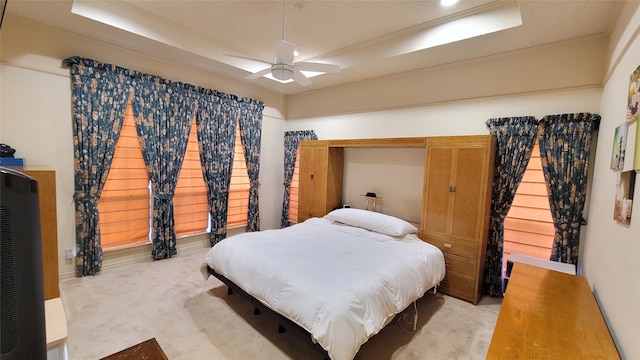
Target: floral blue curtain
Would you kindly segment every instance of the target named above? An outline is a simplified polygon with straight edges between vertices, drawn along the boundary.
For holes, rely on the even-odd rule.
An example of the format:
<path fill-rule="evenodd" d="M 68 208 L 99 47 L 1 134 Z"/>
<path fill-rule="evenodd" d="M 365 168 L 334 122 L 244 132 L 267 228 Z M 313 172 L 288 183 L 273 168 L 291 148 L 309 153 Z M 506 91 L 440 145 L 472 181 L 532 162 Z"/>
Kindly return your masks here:
<path fill-rule="evenodd" d="M 131 88 L 131 82 L 126 69 L 92 60 L 73 57 L 63 60 L 63 65 L 70 67 L 72 87 L 72 112 L 74 148 L 74 193 L 76 229 L 76 276 L 94 275 L 101 270 L 102 255 L 97 204 L 108 175 L 124 118 L 124 114 Z"/>
<path fill-rule="evenodd" d="M 302 131 L 289 131 L 285 132 L 284 137 L 284 194 L 281 218 L 281 229 L 290 225 L 288 220 L 289 214 L 290 190 L 295 167 L 297 152 L 300 141 L 305 140 L 317 140 L 318 138 L 313 130 L 304 130 Z"/>
<path fill-rule="evenodd" d="M 168 258 L 177 254 L 175 228 L 173 212 L 173 202 L 174 192 L 186 149 L 192 120 L 195 110 L 196 97 L 197 91 L 193 86 L 166 80 L 159 77 L 145 74 L 134 78 L 134 95 L 132 99 L 132 107 L 141 149 L 151 184 L 153 199 L 152 226 L 152 255 L 155 260 Z"/>
<path fill-rule="evenodd" d="M 204 179 L 207 186 L 207 194 L 210 212 L 211 225 L 210 239 L 211 247 L 226 237 L 228 208 L 229 189 L 233 164 L 236 126 L 240 112 L 240 104 L 235 96 L 220 93 L 213 91 L 199 93 L 196 116 L 197 134 L 200 152 L 200 156 Z"/>
<path fill-rule="evenodd" d="M 153 234 L 152 256 L 156 259 L 171 257 L 177 253 L 173 210 L 173 195 L 186 148 L 192 117 L 196 114 L 201 161 L 211 209 L 212 245 L 226 236 L 226 223 L 229 186 L 235 142 L 235 128 L 242 111 L 245 133 L 243 137 L 251 181 L 250 231 L 259 229 L 258 186 L 260 138 L 263 102 L 218 92 L 213 90 L 163 79 L 159 77 L 76 56 L 64 60 L 62 64 L 71 68 L 74 131 L 76 231 L 77 255 L 76 275 L 82 276 L 100 271 L 102 260 L 97 203 L 108 174 L 124 117 L 127 100 L 131 98 L 141 148 L 151 183 L 154 201 L 152 230 Z"/>
<path fill-rule="evenodd" d="M 239 125 L 241 140 L 243 147 L 248 176 L 250 183 L 248 210 L 247 231 L 260 231 L 259 204 L 259 178 L 260 164 L 261 142 L 262 116 L 264 105 L 262 102 L 250 100 L 240 102 L 240 108 Z"/>
<path fill-rule="evenodd" d="M 596 114 L 579 113 L 576 114 L 549 115 L 540 120 L 539 139 L 542 166 L 549 193 L 549 202 L 555 229 L 554 241 L 550 260 L 577 265 L 578 261 L 580 232 L 581 226 L 586 223 L 582 216 L 585 202 L 592 135 L 599 125 L 600 116 Z"/>
<path fill-rule="evenodd" d="M 497 118 L 486 121 L 486 125 L 490 132 L 497 140 L 490 219 L 484 278 L 484 291 L 492 296 L 502 297 L 503 293 L 502 274 L 504 234 L 504 220 L 507 216 L 519 184 L 522 179 L 534 147 L 538 128 L 537 120 L 533 117 L 525 117 Z"/>

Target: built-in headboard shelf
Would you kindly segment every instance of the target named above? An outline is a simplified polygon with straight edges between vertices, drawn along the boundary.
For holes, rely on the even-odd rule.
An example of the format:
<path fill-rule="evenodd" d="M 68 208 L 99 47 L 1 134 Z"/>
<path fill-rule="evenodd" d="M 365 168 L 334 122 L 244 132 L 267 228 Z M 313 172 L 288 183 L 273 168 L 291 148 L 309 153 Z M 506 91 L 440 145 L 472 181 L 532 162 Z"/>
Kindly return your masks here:
<path fill-rule="evenodd" d="M 419 223 L 422 216 L 421 212 L 424 174 L 424 161 L 426 153 L 426 147 L 429 137 L 400 137 L 398 138 L 372 138 L 305 141 L 310 147 L 312 143 L 323 144 L 334 151 L 344 151 L 344 168 L 341 186 L 343 192 L 341 198 L 342 203 L 358 208 L 363 207 L 358 196 L 364 191 L 381 191 L 389 197 L 389 201 L 379 201 L 377 211 L 384 207 L 384 211 L 395 216 L 408 219 L 418 223 L 416 227 L 420 228 Z M 398 155 L 398 160 L 392 160 Z M 380 165 L 384 170 L 380 171 Z M 377 154 L 372 156 L 367 154 Z"/>
<path fill-rule="evenodd" d="M 428 137 L 405 137 L 403 138 L 384 138 L 362 139 L 350 139 L 328 140 L 328 146 L 331 147 L 353 148 L 358 147 L 384 147 L 388 148 L 399 147 L 406 147 L 425 148 Z"/>

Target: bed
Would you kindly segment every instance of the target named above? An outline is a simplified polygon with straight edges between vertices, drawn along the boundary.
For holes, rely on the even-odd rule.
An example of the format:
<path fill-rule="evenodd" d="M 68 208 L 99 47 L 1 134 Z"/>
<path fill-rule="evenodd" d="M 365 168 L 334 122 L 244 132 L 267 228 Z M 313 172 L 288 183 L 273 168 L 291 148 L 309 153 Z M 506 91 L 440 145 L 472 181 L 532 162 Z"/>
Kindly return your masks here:
<path fill-rule="evenodd" d="M 283 229 L 246 233 L 227 238 L 214 246 L 208 253 L 200 269 L 206 279 L 211 273 L 229 285 L 235 285 L 259 303 L 305 330 L 332 360 L 352 360 L 362 345 L 391 321 L 395 316 L 421 297 L 430 289 L 434 289 L 445 276 L 444 256 L 439 249 L 421 240 L 414 233 L 417 229 L 407 222 L 387 215 L 356 209 L 338 209 L 321 218 L 311 218 L 302 223 Z"/>

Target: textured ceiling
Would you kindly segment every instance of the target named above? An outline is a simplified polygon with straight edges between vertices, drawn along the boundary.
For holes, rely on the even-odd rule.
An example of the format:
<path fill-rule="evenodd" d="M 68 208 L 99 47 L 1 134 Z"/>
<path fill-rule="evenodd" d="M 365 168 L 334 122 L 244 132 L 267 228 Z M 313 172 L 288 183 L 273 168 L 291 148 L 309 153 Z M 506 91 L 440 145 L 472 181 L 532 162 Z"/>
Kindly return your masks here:
<path fill-rule="evenodd" d="M 598 34 L 608 34 L 616 20 L 621 4 L 615 1 L 492 1 L 462 1 L 453 7 L 443 8 L 438 1 L 369 1 L 241 1 L 138 1 L 124 0 L 75 2 L 63 0 L 50 1 L 8 0 L 7 13 L 175 62 L 270 90 L 291 94 L 328 87 L 516 50 L 549 43 Z M 284 85 L 265 78 L 250 81 L 243 79 L 262 65 L 238 60 L 223 54 L 238 55 L 270 62 L 282 37 L 295 44 L 299 53 L 296 61 L 316 61 L 340 64 L 343 68 L 340 73 L 313 77 L 311 85 L 304 87 L 294 83 Z M 413 36 L 459 19 L 507 8 L 515 8 L 523 24 L 457 42 L 423 49 L 404 49 L 400 46 Z M 109 13 L 109 25 L 72 13 L 84 8 Z"/>

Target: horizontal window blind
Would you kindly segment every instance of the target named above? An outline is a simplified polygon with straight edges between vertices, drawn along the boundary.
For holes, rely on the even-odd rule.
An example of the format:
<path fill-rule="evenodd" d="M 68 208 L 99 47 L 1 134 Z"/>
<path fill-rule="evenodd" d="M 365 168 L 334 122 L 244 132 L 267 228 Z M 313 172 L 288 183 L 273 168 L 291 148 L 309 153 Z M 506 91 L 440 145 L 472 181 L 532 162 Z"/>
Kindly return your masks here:
<path fill-rule="evenodd" d="M 553 240 L 555 232 L 549 204 L 547 188 L 542 168 L 538 143 L 537 140 L 530 160 L 522 180 L 518 188 L 511 207 L 504 223 L 504 256 L 505 262 L 509 255 L 514 252 L 547 260 L 550 258 Z"/>
<path fill-rule="evenodd" d="M 299 164 L 300 152 L 298 147 L 296 155 L 295 167 L 290 189 L 289 208 L 289 213 L 288 218 L 289 222 L 296 223 L 298 222 L 298 213 L 299 175 Z"/>
<path fill-rule="evenodd" d="M 98 203 L 102 249 L 108 251 L 148 243 L 150 234 L 151 194 L 148 177 L 137 135 L 131 104 L 129 101 L 126 109 L 124 122 L 116 148 L 112 165 L 105 184 L 101 198 Z M 174 217 L 176 236 L 179 237 L 207 232 L 209 212 L 206 189 L 200 161 L 196 125 L 194 116 L 185 155 L 174 194 Z M 239 128 L 237 126 L 233 168 L 230 187 L 228 211 L 228 228 L 246 225 L 250 182 L 248 178 L 244 154 L 240 138 Z"/>
<path fill-rule="evenodd" d="M 242 226 L 247 224 L 247 219 L 248 203 L 250 183 L 248 177 L 244 153 L 241 141 L 239 126 L 236 126 L 236 134 L 234 160 L 230 186 L 229 197 L 227 225 L 228 228 Z"/>
<path fill-rule="evenodd" d="M 125 111 L 124 122 L 116 148 L 113 161 L 98 205 L 102 250 L 111 250 L 149 242 L 150 201 L 149 190 L 149 180 L 139 144 L 130 100 Z"/>
<path fill-rule="evenodd" d="M 196 234 L 205 232 L 208 226 L 208 213 L 209 213 L 206 190 L 199 154 L 199 150 L 197 138 L 197 129 L 194 115 L 192 122 L 189 138 L 185 155 L 174 194 L 174 219 L 176 236 L 178 237 Z"/>

